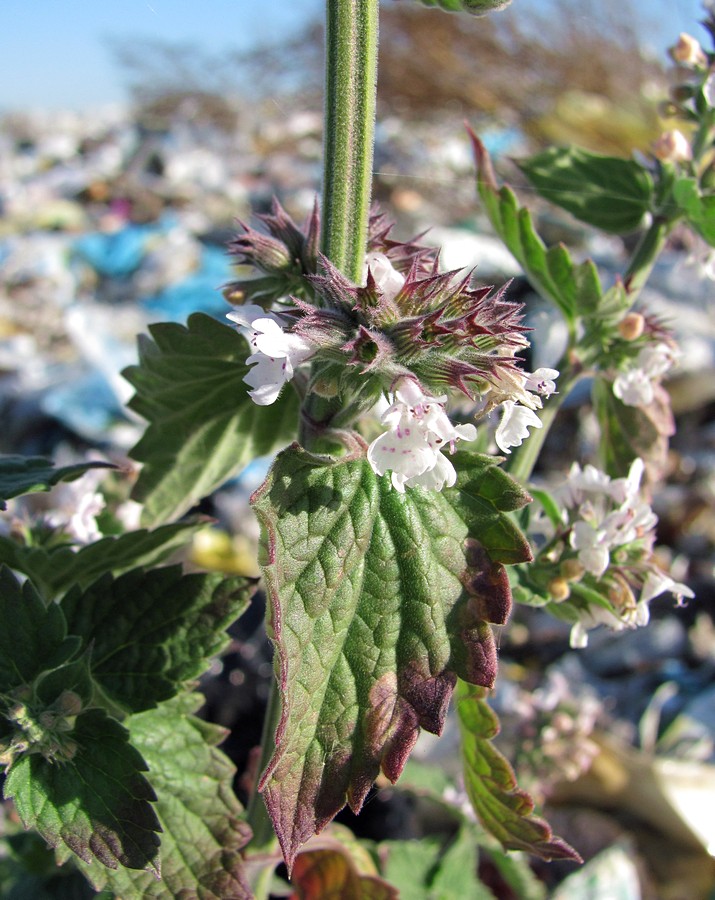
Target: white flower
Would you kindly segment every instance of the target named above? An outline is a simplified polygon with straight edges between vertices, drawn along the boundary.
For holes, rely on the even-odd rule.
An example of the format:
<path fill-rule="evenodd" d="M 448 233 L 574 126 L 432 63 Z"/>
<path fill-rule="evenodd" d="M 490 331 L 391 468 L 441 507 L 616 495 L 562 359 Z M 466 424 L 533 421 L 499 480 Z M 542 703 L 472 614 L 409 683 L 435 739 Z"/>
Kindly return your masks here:
<path fill-rule="evenodd" d="M 243 380 L 254 390 L 249 391 L 249 395 L 257 405 L 269 405 L 275 402 L 284 384 L 293 378 L 295 369 L 314 354 L 314 348 L 301 336 L 284 331 L 277 317 L 255 305 L 246 305 L 227 314 L 227 317 L 248 331 L 249 342 L 254 352 L 247 358 L 247 364 L 254 366 Z"/>
<path fill-rule="evenodd" d="M 699 42 L 693 37 L 686 33 L 681 33 L 677 43 L 670 49 L 670 53 L 675 62 L 688 67 L 701 67 L 707 64 L 707 58 Z"/>
<path fill-rule="evenodd" d="M 385 254 L 378 252 L 371 252 L 366 255 L 363 271 L 363 282 L 367 282 L 367 274 L 369 270 L 384 298 L 388 300 L 393 300 L 402 288 L 405 281 L 404 276 L 393 267 L 391 262 Z"/>
<path fill-rule="evenodd" d="M 619 615 L 600 606 L 594 605 L 580 612 L 579 621 L 572 626 L 569 643 L 572 649 L 582 649 L 588 645 L 588 631 L 601 625 L 606 625 L 612 630 L 617 632 L 625 630 L 626 628 L 633 629 L 647 625 L 649 621 L 649 609 L 647 603 L 640 602 Z"/>
<path fill-rule="evenodd" d="M 420 487 L 432 490 L 441 490 L 444 485 L 451 486 L 456 482 L 456 472 L 451 462 L 440 451 L 448 446 L 452 448 L 459 439 L 472 441 L 476 438 L 476 428 L 470 424 L 453 426 L 444 410 L 445 397 L 432 397 L 424 394 L 418 382 L 412 378 L 402 377 L 396 384 L 393 401 L 381 418 L 382 424 L 389 426 L 389 430 L 381 435 L 369 445 L 367 456 L 373 470 L 380 476 L 390 470 L 392 485 L 402 493 L 406 487 Z"/>
<path fill-rule="evenodd" d="M 96 516 L 104 509 L 106 504 L 103 495 L 95 490 L 103 474 L 95 470 L 90 470 L 81 477 L 71 482 L 64 482 L 56 487 L 53 496 L 53 508 L 44 519 L 52 528 L 60 528 L 77 542 L 83 544 L 88 544 L 103 537 L 96 522 Z"/>
<path fill-rule="evenodd" d="M 684 162 L 692 159 L 692 150 L 689 141 L 681 131 L 674 129 L 662 133 L 653 146 L 653 150 L 654 154 L 659 160 L 671 162 Z"/>
<path fill-rule="evenodd" d="M 635 362 L 635 366 L 619 374 L 614 381 L 613 388 L 614 395 L 626 405 L 641 407 L 645 407 L 651 404 L 654 398 L 654 382 L 668 371 L 676 361 L 677 355 L 675 349 L 666 343 L 648 344 L 641 349 Z"/>
<path fill-rule="evenodd" d="M 507 400 L 502 404 L 503 412 L 502 418 L 496 432 L 495 439 L 499 448 L 507 454 L 511 453 L 510 447 L 519 446 L 529 436 L 528 427 L 542 428 L 542 423 L 537 414 L 529 407 L 518 405 L 513 400 Z"/>
<path fill-rule="evenodd" d="M 545 367 L 540 367 L 532 373 L 525 373 L 525 388 L 530 391 L 535 391 L 539 394 L 548 397 L 555 392 L 556 388 L 555 380 L 559 375 L 558 370 Z"/>
<path fill-rule="evenodd" d="M 611 544 L 607 530 L 595 528 L 587 521 L 579 521 L 573 524 L 570 537 L 571 546 L 578 551 L 578 559 L 585 569 L 596 577 L 600 577 L 607 570 L 610 560 L 610 552 Z"/>
<path fill-rule="evenodd" d="M 711 73 L 704 84 L 702 89 L 706 101 L 711 108 L 715 108 L 715 73 Z"/>
<path fill-rule="evenodd" d="M 660 570 L 652 569 L 648 574 L 641 591 L 640 599 L 640 603 L 645 603 L 665 592 L 672 592 L 676 597 L 679 605 L 683 603 L 683 598 L 693 599 L 694 595 L 693 591 L 684 584 L 676 582 L 668 575 Z"/>

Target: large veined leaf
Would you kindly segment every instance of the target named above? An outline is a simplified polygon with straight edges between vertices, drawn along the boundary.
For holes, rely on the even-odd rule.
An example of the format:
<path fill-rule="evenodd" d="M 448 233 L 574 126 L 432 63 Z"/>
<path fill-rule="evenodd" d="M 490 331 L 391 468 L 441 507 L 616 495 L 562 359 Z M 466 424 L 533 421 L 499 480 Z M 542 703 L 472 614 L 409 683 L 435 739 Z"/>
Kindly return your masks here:
<path fill-rule="evenodd" d="M 646 169 L 634 160 L 596 154 L 575 147 L 563 148 L 553 147 L 517 163 L 532 185 L 544 199 L 565 209 L 580 220 L 609 233 L 621 234 L 637 230 L 642 224 L 653 203 L 653 181 Z"/>
<path fill-rule="evenodd" d="M 162 828 L 161 855 L 161 881 L 148 872 L 125 869 L 111 871 L 93 862 L 78 865 L 97 890 L 109 887 L 117 898 L 154 900 L 249 900 L 252 896 L 245 875 L 241 849 L 250 837 L 250 830 L 241 817 L 242 809 L 230 787 L 235 769 L 226 756 L 215 746 L 224 736 L 224 731 L 191 715 L 203 699 L 197 695 L 183 695 L 152 710 L 129 717 L 126 722 L 133 744 L 140 750 L 150 769 L 150 780 L 158 798 L 154 807 Z"/>
<path fill-rule="evenodd" d="M 27 457 L 16 455 L 0 455 L 0 509 L 6 509 L 6 500 L 23 494 L 48 491 L 61 481 L 74 480 L 93 468 L 114 468 L 111 464 L 102 462 L 86 462 L 56 468 L 52 461 L 43 457 Z"/>
<path fill-rule="evenodd" d="M 512 768 L 491 742 L 499 730 L 497 718 L 486 703 L 484 690 L 477 687 L 462 685 L 458 693 L 457 709 L 462 737 L 465 787 L 475 811 L 484 827 L 501 842 L 506 849 L 524 850 L 548 860 L 557 859 L 573 859 L 580 862 L 580 856 L 563 840 L 554 836 L 547 822 L 533 814 L 534 803 L 527 793 L 518 788 Z"/>
<path fill-rule="evenodd" d="M 576 315 L 585 315 L 597 308 L 602 291 L 596 267 L 590 259 L 575 265 L 565 245 L 558 244 L 548 249 L 536 231 L 529 210 L 520 207 L 514 193 L 506 186 L 499 188 L 486 148 L 475 134 L 470 131 L 477 165 L 479 194 L 493 228 L 520 265 L 533 287 L 546 299 L 556 304 L 569 322 L 573 321 Z"/>
<path fill-rule="evenodd" d="M 157 565 L 185 545 L 193 532 L 205 527 L 205 521 L 195 519 L 165 525 L 152 530 L 142 529 L 115 536 L 108 536 L 83 547 L 75 548 L 66 545 L 50 547 L 36 546 L 22 546 L 0 534 L 0 562 L 28 576 L 47 600 L 57 597 L 74 585 L 86 586 L 103 574 L 110 572 L 118 575 L 133 567 Z"/>
<path fill-rule="evenodd" d="M 111 699 L 129 712 L 139 712 L 173 696 L 184 683 L 204 672 L 210 657 L 221 650 L 228 640 L 223 630 L 244 610 L 254 586 L 249 579 L 237 577 L 229 579 L 218 573 L 183 573 L 179 565 L 146 571 L 137 568 L 115 579 L 106 575 L 85 589 L 75 588 L 63 600 L 61 605 L 71 634 L 81 637 L 84 646 L 92 649 L 92 676 Z"/>
<path fill-rule="evenodd" d="M 178 517 L 256 458 L 284 445 L 295 437 L 297 425 L 297 401 L 289 386 L 272 406 L 263 407 L 252 402 L 243 379 L 249 369 L 246 365 L 249 343 L 233 329 L 204 314 L 191 315 L 186 326 L 170 323 L 150 326 L 151 338 L 142 335 L 139 342 L 139 364 L 126 369 L 123 374 L 137 391 L 128 405 L 149 422 L 146 432 L 132 452 L 132 457 L 144 464 L 135 488 L 134 498 L 144 503 L 144 523 L 152 525 Z"/>
<path fill-rule="evenodd" d="M 39 754 L 23 754 L 10 766 L 4 786 L 5 797 L 12 798 L 25 827 L 36 829 L 50 845 L 56 848 L 65 845 L 86 862 L 96 860 L 104 866 L 115 869 L 118 865 L 158 872 L 159 825 L 152 803 L 156 797 L 144 774 L 147 766 L 140 754 L 129 742 L 126 728 L 99 709 L 91 709 L 78 716 L 70 737 L 76 749 L 74 755 L 60 763 L 48 760 Z"/>
<path fill-rule="evenodd" d="M 287 861 L 291 863 L 300 845 L 329 821 L 346 802 L 358 811 L 380 769 L 392 782 L 398 778 L 421 728 L 440 733 L 457 674 L 472 683 L 491 686 L 496 674 L 496 648 L 488 622 L 504 623 L 512 602 L 504 563 L 530 559 L 529 545 L 505 513 L 524 504 L 528 498 L 491 457 L 460 453 L 453 458 L 459 474 L 456 487 L 439 493 L 415 488 L 402 495 L 391 487 L 389 477 L 376 477 L 364 456 L 328 464 L 294 446 L 279 455 L 267 480 L 254 498 L 254 506 L 265 531 L 265 577 L 272 607 L 270 626 L 278 648 L 277 665 L 283 703 L 275 754 L 261 781 L 266 801 Z"/>

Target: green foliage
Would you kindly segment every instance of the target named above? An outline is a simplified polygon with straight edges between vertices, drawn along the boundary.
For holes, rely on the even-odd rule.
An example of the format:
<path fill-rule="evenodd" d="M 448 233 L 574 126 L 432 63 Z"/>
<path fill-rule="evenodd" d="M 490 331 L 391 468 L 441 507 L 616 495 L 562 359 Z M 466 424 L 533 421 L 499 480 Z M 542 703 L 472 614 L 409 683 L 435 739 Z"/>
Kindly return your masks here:
<path fill-rule="evenodd" d="M 508 6 L 512 0 L 418 0 L 423 6 L 439 8 L 451 12 L 465 12 L 475 16 L 482 16 L 494 11 L 500 10 Z"/>
<path fill-rule="evenodd" d="M 548 824 L 533 814 L 533 802 L 529 795 L 517 787 L 515 777 L 510 765 L 490 741 L 498 732 L 498 721 L 484 699 L 486 693 L 483 689 L 462 685 L 458 693 L 457 709 L 462 736 L 462 749 L 466 790 L 476 814 L 488 832 L 498 839 L 504 848 L 523 850 L 547 860 L 558 859 L 580 860 L 578 854 L 562 840 L 554 836 Z"/>
<path fill-rule="evenodd" d="M 579 264 L 574 264 L 565 246 L 560 244 L 548 249 L 536 231 L 529 210 L 520 207 L 514 193 L 507 187 L 498 187 L 489 156 L 484 146 L 475 134 L 470 132 L 474 147 L 478 172 L 478 191 L 493 228 L 520 265 L 533 287 L 545 298 L 553 302 L 561 311 L 572 327 L 576 316 L 587 314 L 598 306 L 602 293 L 600 282 L 595 265 L 589 260 Z"/>
<path fill-rule="evenodd" d="M 715 247 L 715 193 L 709 193 L 701 192 L 695 179 L 682 177 L 676 180 L 673 186 L 673 195 L 676 201 L 683 211 L 689 223 L 704 239 L 711 247 Z"/>
<path fill-rule="evenodd" d="M 184 546 L 190 534 L 206 526 L 204 522 L 195 519 L 161 526 L 151 531 L 144 529 L 103 538 L 91 544 L 75 549 L 67 545 L 53 546 L 22 546 L 10 539 L 0 535 L 0 562 L 29 577 L 47 600 L 57 597 L 74 585 L 86 586 L 105 573 L 121 574 L 133 567 L 157 565 Z"/>
<path fill-rule="evenodd" d="M 4 786 L 5 796 L 12 799 L 25 827 L 35 829 L 53 848 L 64 844 L 87 863 L 94 859 L 111 868 L 121 866 L 158 871 L 159 824 L 152 806 L 155 795 L 144 774 L 147 766 L 140 754 L 130 743 L 126 729 L 100 709 L 92 709 L 78 716 L 72 732 L 72 754 L 68 747 L 61 764 L 37 754 L 23 754 L 10 766 Z"/>
<path fill-rule="evenodd" d="M 154 807 L 162 828 L 161 859 L 161 881 L 149 872 L 124 869 L 110 870 L 93 861 L 79 863 L 81 869 L 96 889 L 109 888 L 118 897 L 141 897 L 145 900 L 183 900 L 190 897 L 200 900 L 247 900 L 252 896 L 246 880 L 241 850 L 251 833 L 241 818 L 241 808 L 231 788 L 234 767 L 216 745 L 224 736 L 223 730 L 191 715 L 202 700 L 198 695 L 183 695 L 154 709 L 129 717 L 126 722 L 132 741 L 147 762 L 150 780 L 158 798 Z"/>
<path fill-rule="evenodd" d="M 222 629 L 243 609 L 254 584 L 246 578 L 226 579 L 217 574 L 183 574 L 177 566 L 152 570 L 135 569 L 115 579 L 109 573 L 84 589 L 76 585 L 61 602 L 45 605 L 29 580 L 22 585 L 5 566 L 0 571 L 0 616 L 15 627 L 0 630 L 0 730 L 7 773 L 4 796 L 13 799 L 25 828 L 34 828 L 55 849 L 64 844 L 85 862 L 115 868 L 119 865 L 158 873 L 159 822 L 154 811 L 155 792 L 143 773 L 151 764 L 154 784 L 162 768 L 159 750 L 171 753 L 167 730 L 175 736 L 176 766 L 186 762 L 198 783 L 190 786 L 202 819 L 208 819 L 213 808 L 217 823 L 245 839 L 243 826 L 223 822 L 223 811 L 238 805 L 232 797 L 216 804 L 212 792 L 206 791 L 208 775 L 230 779 L 231 767 L 214 747 L 221 731 L 190 718 L 185 695 L 175 708 L 165 704 L 155 719 L 129 718 L 125 724 L 137 730 L 130 743 L 127 728 L 95 704 L 110 701 L 111 709 L 144 710 L 173 695 L 205 668 L 206 660 L 226 643 Z M 210 882 L 235 883 L 222 861 L 202 859 Z M 167 776 L 162 785 L 170 795 L 181 780 L 166 762 Z M 190 847 L 176 851 L 183 860 L 195 850 L 193 837 Z M 249 896 L 217 892 L 216 897 Z M 184 809 L 176 815 L 183 821 L 188 817 Z M 147 745 L 147 762 L 141 755 Z M 158 734 L 162 743 L 151 743 Z"/>
<path fill-rule="evenodd" d="M 220 651 L 226 643 L 224 628 L 240 615 L 247 603 L 254 586 L 247 578 L 227 579 L 219 574 L 183 574 L 180 565 L 147 571 L 137 568 L 116 579 L 108 574 L 85 589 L 75 588 L 63 599 L 61 606 L 71 633 L 82 638 L 82 647 L 91 648 L 93 676 L 108 697 L 128 712 L 139 712 L 173 696 L 183 683 L 197 676 L 205 669 L 209 658 Z"/>
<path fill-rule="evenodd" d="M 0 619 L 4 624 L 0 631 L 0 698 L 15 688 L 32 681 L 44 670 L 51 669 L 67 660 L 77 649 L 77 642 L 68 637 L 65 619 L 60 609 L 54 603 L 46 607 L 30 582 L 20 585 L 16 577 L 3 565 L 0 569 Z"/>
<path fill-rule="evenodd" d="M 529 559 L 529 545 L 504 512 L 523 506 L 527 495 L 487 457 L 457 453 L 454 459 L 459 475 L 456 488 L 439 492 L 414 489 L 403 495 L 391 488 L 388 477 L 377 478 L 364 457 L 331 462 L 292 447 L 279 455 L 266 483 L 255 496 L 255 507 L 265 534 L 265 575 L 272 608 L 271 626 L 278 650 L 277 664 L 283 703 L 274 756 L 262 779 L 266 801 L 287 859 L 291 862 L 300 844 L 326 824 L 347 801 L 357 811 L 380 769 L 393 781 L 398 778 L 421 726 L 439 734 L 457 674 L 473 683 L 491 685 L 496 673 L 496 650 L 488 622 L 506 622 L 510 606 L 509 584 L 502 563 Z"/>
<path fill-rule="evenodd" d="M 0 856 L 0 896 L 5 900 L 112 900 L 112 895 L 106 894 L 97 895 L 82 875 L 70 864 L 58 868 L 54 853 L 36 833 L 24 832 L 4 836 Z"/>
<path fill-rule="evenodd" d="M 17 455 L 1 455 L 0 460 L 0 509 L 6 509 L 5 501 L 19 495 L 51 490 L 58 482 L 74 480 L 92 468 L 114 468 L 111 464 L 100 462 L 87 462 L 56 468 L 51 460 L 41 457 L 25 457 Z"/>
<path fill-rule="evenodd" d="M 424 838 L 418 841 L 387 841 L 380 844 L 380 854 L 384 860 L 383 873 L 388 881 L 399 890 L 400 900 L 458 900 L 463 897 L 472 900 L 494 900 L 494 895 L 477 877 L 477 847 L 471 827 L 461 827 L 450 842 L 436 837 Z"/>
<path fill-rule="evenodd" d="M 674 422 L 668 392 L 659 385 L 655 391 L 653 401 L 646 407 L 627 406 L 613 394 L 612 383 L 602 378 L 596 378 L 593 383 L 592 392 L 593 402 L 601 427 L 599 450 L 605 471 L 614 477 L 626 476 L 633 458 L 640 457 L 646 464 L 646 471 L 653 477 L 659 477 L 667 451 L 668 439 L 674 432 Z"/>
<path fill-rule="evenodd" d="M 129 406 L 149 422 L 147 430 L 132 452 L 133 457 L 144 464 L 135 488 L 134 498 L 144 503 L 144 523 L 152 525 L 178 517 L 233 476 L 257 456 L 264 455 L 285 444 L 295 435 L 297 426 L 297 403 L 290 388 L 269 408 L 253 404 L 243 379 L 247 372 L 248 342 L 233 329 L 204 314 L 197 313 L 189 317 L 187 326 L 164 322 L 150 327 L 151 337 L 142 336 L 139 341 L 139 364 L 128 368 L 123 374 L 137 391 Z"/>
<path fill-rule="evenodd" d="M 553 147 L 517 163 L 533 186 L 544 199 L 566 210 L 582 221 L 608 233 L 622 234 L 632 232 L 642 226 L 645 214 L 651 211 L 653 202 L 653 183 L 650 175 L 644 167 L 634 160 L 591 153 L 575 147 L 563 148 Z"/>

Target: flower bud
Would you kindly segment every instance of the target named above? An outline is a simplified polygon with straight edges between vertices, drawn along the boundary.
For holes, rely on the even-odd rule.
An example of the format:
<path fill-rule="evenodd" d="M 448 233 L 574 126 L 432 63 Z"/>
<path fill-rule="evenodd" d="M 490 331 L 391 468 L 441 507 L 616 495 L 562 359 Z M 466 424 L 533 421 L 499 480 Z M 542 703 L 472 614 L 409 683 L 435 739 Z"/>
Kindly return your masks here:
<path fill-rule="evenodd" d="M 547 588 L 551 597 L 554 602 L 562 602 L 569 598 L 571 592 L 568 583 L 564 578 L 558 577 L 551 579 L 547 587 Z"/>
<path fill-rule="evenodd" d="M 76 716 L 82 711 L 82 701 L 79 695 L 73 691 L 68 690 L 64 690 L 56 702 L 56 707 L 59 713 L 66 716 Z"/>
<path fill-rule="evenodd" d="M 682 162 L 692 160 L 692 152 L 690 144 L 686 137 L 679 130 L 675 129 L 662 133 L 653 146 L 653 150 L 655 157 L 662 161 L 673 162 Z"/>
<path fill-rule="evenodd" d="M 618 330 L 621 337 L 627 341 L 634 341 L 643 334 L 645 323 L 644 317 L 640 313 L 634 312 L 629 312 L 618 324 Z"/>
<path fill-rule="evenodd" d="M 678 64 L 689 67 L 700 67 L 707 64 L 707 58 L 699 42 L 689 34 L 685 33 L 681 33 L 676 44 L 669 49 L 670 57 Z"/>
<path fill-rule="evenodd" d="M 585 569 L 583 565 L 578 559 L 573 558 L 562 561 L 559 567 L 560 576 L 567 581 L 577 581 L 581 579 L 585 573 Z"/>

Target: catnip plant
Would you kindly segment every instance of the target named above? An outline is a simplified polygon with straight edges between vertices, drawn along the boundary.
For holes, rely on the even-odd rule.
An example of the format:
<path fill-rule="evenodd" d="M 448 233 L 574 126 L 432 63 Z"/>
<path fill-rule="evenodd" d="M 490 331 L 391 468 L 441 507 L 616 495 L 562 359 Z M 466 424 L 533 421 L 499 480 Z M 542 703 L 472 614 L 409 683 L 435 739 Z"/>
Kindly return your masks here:
<path fill-rule="evenodd" d="M 149 424 L 130 455 L 142 466 L 132 496 L 108 505 L 100 490 L 105 463 L 58 465 L 38 457 L 0 459 L 0 495 L 12 503 L 0 541 L 0 760 L 5 768 L 4 796 L 12 801 L 23 826 L 52 848 L 42 877 L 84 877 L 103 897 L 267 898 L 281 858 L 302 896 L 396 897 L 378 864 L 329 823 L 346 804 L 359 812 L 377 779 L 398 782 L 422 729 L 439 735 L 454 697 L 462 743 L 463 783 L 455 844 L 433 865 L 433 889 L 446 866 L 463 870 L 464 896 L 477 889 L 476 847 L 483 845 L 512 877 L 518 864 L 502 851 L 518 849 L 543 858 L 579 860 L 578 853 L 550 830 L 492 742 L 499 725 L 486 700 L 499 669 L 493 627 L 507 624 L 513 601 L 541 607 L 571 624 L 571 644 L 581 648 L 595 626 L 620 630 L 646 625 L 650 600 L 668 592 L 680 600 L 693 594 L 660 568 L 653 557 L 656 521 L 647 494 L 662 473 L 673 419 L 662 380 L 679 359 L 673 335 L 640 302 L 641 291 L 673 228 L 688 226 L 698 238 L 703 266 L 712 268 L 715 227 L 712 157 L 715 129 L 714 55 L 684 34 L 672 51 L 679 79 L 669 110 L 683 121 L 640 160 L 603 156 L 572 148 L 552 148 L 519 163 L 526 180 L 544 199 L 608 234 L 638 233 L 638 241 L 620 277 L 605 287 L 592 260 L 576 261 L 563 244 L 547 247 L 511 188 L 499 184 L 485 147 L 472 130 L 479 203 L 532 286 L 562 319 L 568 337 L 561 358 L 531 370 L 525 352 L 538 341 L 506 286 L 482 286 L 472 271 L 442 271 L 438 249 L 394 238 L 389 219 L 370 203 L 378 37 L 378 0 L 326 3 L 325 145 L 322 198 L 300 226 L 279 205 L 243 228 L 228 249 L 244 274 L 226 287 L 227 321 L 192 314 L 186 325 L 160 323 L 139 339 L 139 362 L 123 373 L 136 391 L 129 407 Z M 188 571 L 165 562 L 204 524 L 191 510 L 258 456 L 275 455 L 267 477 L 250 501 L 261 526 L 260 562 L 275 656 L 273 685 L 247 809 L 231 790 L 232 766 L 217 746 L 225 733 L 197 717 L 196 680 L 226 644 L 225 628 L 245 611 L 257 586 L 254 579 Z M 600 438 L 597 461 L 575 462 L 559 487 L 534 482 L 534 468 L 559 411 L 578 382 L 589 381 Z M 69 489 L 67 509 L 31 522 L 21 517 L 22 498 L 61 483 Z M 502 0 L 442 0 L 443 9 L 479 15 L 508 4 Z M 7 837 L 19 861 L 41 852 L 20 831 Z M 459 794 L 445 775 L 439 798 Z"/>

